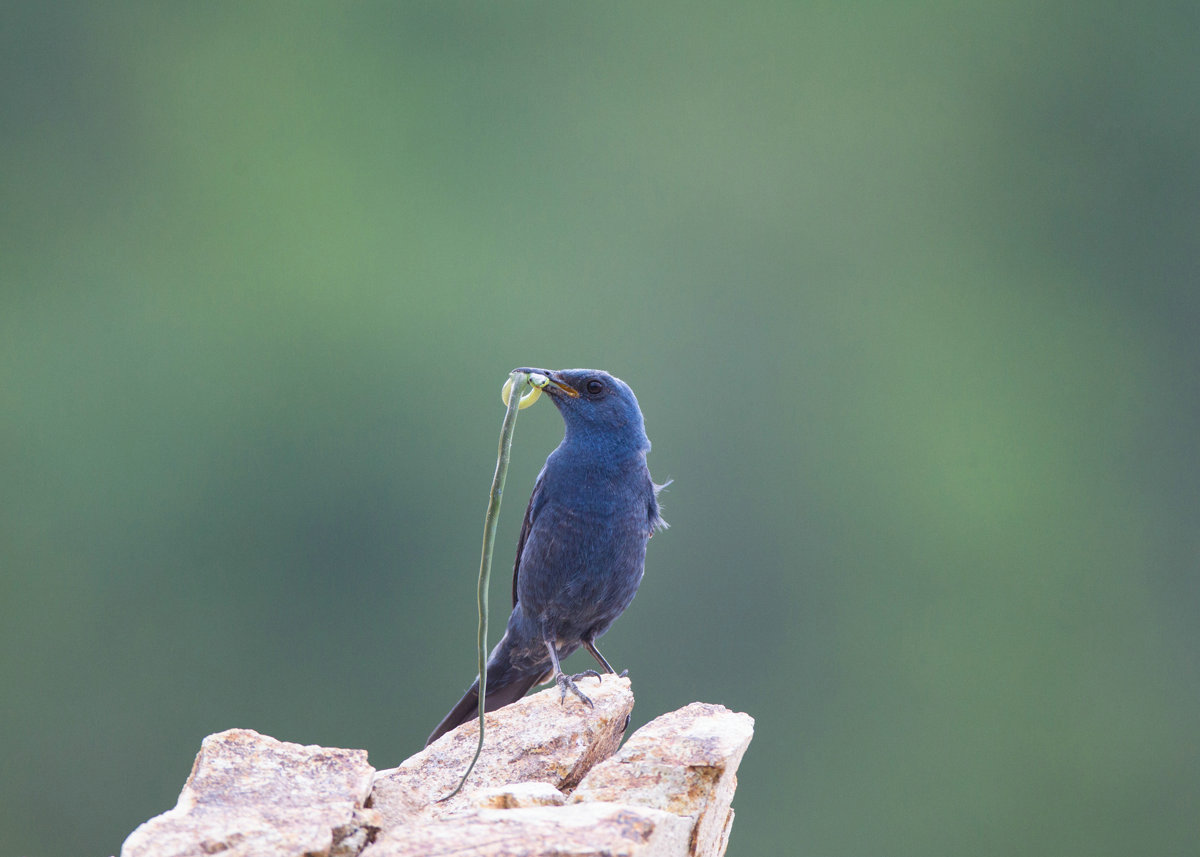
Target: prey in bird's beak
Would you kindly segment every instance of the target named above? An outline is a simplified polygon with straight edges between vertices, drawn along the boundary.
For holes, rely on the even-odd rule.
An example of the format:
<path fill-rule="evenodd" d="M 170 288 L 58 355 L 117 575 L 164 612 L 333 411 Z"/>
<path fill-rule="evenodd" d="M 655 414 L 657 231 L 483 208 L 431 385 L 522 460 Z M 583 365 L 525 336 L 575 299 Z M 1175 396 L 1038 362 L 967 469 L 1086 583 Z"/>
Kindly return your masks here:
<path fill-rule="evenodd" d="M 518 371 L 525 371 L 529 373 L 529 381 L 531 385 L 546 392 L 560 392 L 572 398 L 576 398 L 580 395 L 576 389 L 553 377 L 553 372 L 524 369 Z"/>
<path fill-rule="evenodd" d="M 524 409 L 535 403 L 543 390 L 557 394 L 561 393 L 572 398 L 577 398 L 579 393 L 567 384 L 553 377 L 553 373 L 548 370 L 540 370 L 528 368 L 518 368 L 513 373 L 525 373 L 528 377 L 528 382 L 533 389 L 521 396 L 519 404 L 519 409 Z M 512 374 L 502 387 L 502 400 L 507 408 L 513 387 Z"/>

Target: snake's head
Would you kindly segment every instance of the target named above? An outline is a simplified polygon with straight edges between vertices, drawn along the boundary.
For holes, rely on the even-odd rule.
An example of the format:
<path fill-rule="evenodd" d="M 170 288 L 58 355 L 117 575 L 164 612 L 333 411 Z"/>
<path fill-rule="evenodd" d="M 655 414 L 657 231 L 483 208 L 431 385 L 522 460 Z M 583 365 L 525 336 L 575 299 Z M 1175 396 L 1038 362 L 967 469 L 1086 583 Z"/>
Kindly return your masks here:
<path fill-rule="evenodd" d="M 519 372 L 527 375 L 527 383 L 533 388 L 528 392 L 523 394 L 520 399 L 519 408 L 524 409 L 535 403 L 543 391 L 557 395 L 564 395 L 571 398 L 578 398 L 579 392 L 563 381 L 555 377 L 556 373 L 550 370 L 527 368 L 514 369 L 502 389 L 502 400 L 507 407 L 514 382 L 514 378 Z"/>

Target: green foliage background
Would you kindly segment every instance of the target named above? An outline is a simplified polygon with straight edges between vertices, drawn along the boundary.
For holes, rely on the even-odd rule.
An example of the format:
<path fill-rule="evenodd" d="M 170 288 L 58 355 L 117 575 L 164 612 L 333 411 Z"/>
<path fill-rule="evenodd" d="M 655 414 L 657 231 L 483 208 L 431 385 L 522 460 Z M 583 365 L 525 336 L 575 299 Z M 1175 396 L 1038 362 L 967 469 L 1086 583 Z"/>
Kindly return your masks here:
<path fill-rule="evenodd" d="M 635 680 L 635 725 L 698 698 L 754 714 L 758 732 L 742 770 L 730 855 L 1194 855 L 1200 790 L 1198 239 L 1200 232 L 1200 8 L 1194 3 L 1039 3 L 4 4 L 0 30 L 0 854 L 113 854 L 132 827 L 172 805 L 203 735 L 238 725 L 297 742 L 362 747 L 384 768 L 411 754 L 473 676 L 473 587 L 506 373 L 516 365 L 605 367 L 632 383 L 643 404 L 671 529 L 653 540 L 643 591 L 603 647 Z M 509 560 L 527 491 L 561 424 L 544 405 L 518 423 L 492 603 L 505 603 Z"/>

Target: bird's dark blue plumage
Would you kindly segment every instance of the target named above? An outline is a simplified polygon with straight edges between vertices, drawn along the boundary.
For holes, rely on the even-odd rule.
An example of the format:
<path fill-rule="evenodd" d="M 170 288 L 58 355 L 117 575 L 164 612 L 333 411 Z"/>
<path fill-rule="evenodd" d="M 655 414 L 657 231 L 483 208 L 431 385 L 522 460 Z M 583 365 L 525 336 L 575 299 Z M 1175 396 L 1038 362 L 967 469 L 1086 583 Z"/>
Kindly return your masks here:
<path fill-rule="evenodd" d="M 552 381 L 546 388 L 565 421 L 564 439 L 548 458 L 536 481 L 519 537 L 513 576 L 513 607 L 505 633 L 488 658 L 485 709 L 493 710 L 521 698 L 535 683 L 556 679 L 564 696 L 568 690 L 590 705 L 571 677 L 561 673 L 560 660 L 585 645 L 605 672 L 614 672 L 594 643 L 629 606 L 642 579 L 647 541 L 656 529 L 664 527 L 656 497 L 661 487 L 652 482 L 645 459 L 651 447 L 636 397 L 624 382 L 602 371 L 582 369 L 554 371 L 522 369 L 543 374 Z M 427 744 L 478 714 L 478 679 L 432 733 Z"/>

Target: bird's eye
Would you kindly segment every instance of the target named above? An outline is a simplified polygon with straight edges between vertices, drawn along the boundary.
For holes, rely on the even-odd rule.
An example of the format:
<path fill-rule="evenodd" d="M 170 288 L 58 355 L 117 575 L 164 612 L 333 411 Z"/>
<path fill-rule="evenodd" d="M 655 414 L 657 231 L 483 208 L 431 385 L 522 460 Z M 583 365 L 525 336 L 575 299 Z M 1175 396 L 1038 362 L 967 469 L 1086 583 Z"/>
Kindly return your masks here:
<path fill-rule="evenodd" d="M 587 392 L 592 395 L 598 395 L 603 391 L 604 387 L 603 383 L 597 380 L 592 380 L 586 383 Z"/>

